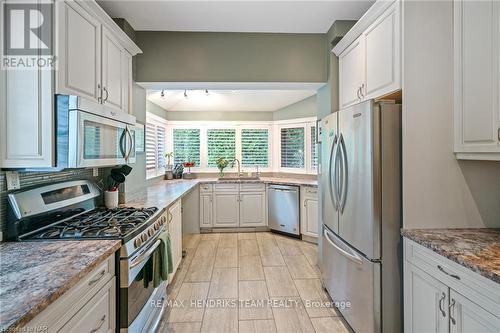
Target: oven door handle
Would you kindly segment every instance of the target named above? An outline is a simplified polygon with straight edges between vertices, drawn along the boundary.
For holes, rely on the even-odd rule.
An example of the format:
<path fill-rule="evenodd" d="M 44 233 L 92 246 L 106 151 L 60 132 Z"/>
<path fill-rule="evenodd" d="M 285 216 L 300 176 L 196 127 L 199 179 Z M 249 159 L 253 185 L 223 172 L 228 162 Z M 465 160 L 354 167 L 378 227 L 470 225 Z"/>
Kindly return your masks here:
<path fill-rule="evenodd" d="M 147 251 L 143 253 L 131 262 L 130 269 L 131 269 L 139 265 L 149 258 L 152 253 L 160 246 L 161 242 L 161 241 L 159 238 Z"/>

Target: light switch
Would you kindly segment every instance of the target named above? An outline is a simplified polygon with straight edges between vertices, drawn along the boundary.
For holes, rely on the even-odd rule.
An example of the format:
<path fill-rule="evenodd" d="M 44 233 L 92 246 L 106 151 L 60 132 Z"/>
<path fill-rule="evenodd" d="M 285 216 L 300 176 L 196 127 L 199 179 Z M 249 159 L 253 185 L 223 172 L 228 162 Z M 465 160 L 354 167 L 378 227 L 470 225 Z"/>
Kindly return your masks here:
<path fill-rule="evenodd" d="M 14 171 L 6 171 L 7 189 L 8 190 L 15 190 L 20 189 L 20 182 L 19 173 Z"/>

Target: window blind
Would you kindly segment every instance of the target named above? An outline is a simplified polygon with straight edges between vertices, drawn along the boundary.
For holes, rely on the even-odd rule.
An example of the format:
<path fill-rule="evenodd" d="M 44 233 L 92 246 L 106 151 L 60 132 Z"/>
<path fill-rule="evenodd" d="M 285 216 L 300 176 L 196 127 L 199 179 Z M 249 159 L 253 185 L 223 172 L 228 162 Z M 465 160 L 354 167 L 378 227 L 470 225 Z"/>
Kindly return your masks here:
<path fill-rule="evenodd" d="M 208 167 L 216 167 L 216 161 L 220 158 L 224 158 L 230 161 L 235 159 L 236 150 L 236 146 L 235 129 L 208 129 L 207 132 Z"/>
<path fill-rule="evenodd" d="M 165 163 L 166 141 L 166 126 L 159 121 L 156 121 L 153 117 L 146 120 L 146 130 L 145 134 L 146 140 L 146 145 L 145 149 L 146 155 L 146 174 L 147 178 L 158 176 L 164 172 Z"/>
<path fill-rule="evenodd" d="M 316 169 L 317 165 L 317 154 L 316 135 L 316 126 L 312 126 L 311 129 L 311 167 L 312 169 Z"/>
<path fill-rule="evenodd" d="M 295 128 L 282 128 L 280 133 L 281 143 L 281 167 L 286 168 L 304 168 L 304 151 L 305 147 L 304 138 L 304 127 L 297 127 Z"/>
<path fill-rule="evenodd" d="M 242 129 L 241 134 L 241 144 L 242 166 L 249 167 L 253 167 L 257 166 L 262 167 L 268 167 L 269 145 L 269 134 L 267 129 Z"/>
<path fill-rule="evenodd" d="M 147 122 L 146 125 L 146 170 L 150 171 L 151 170 L 155 170 L 156 168 L 156 127 L 154 124 Z"/>
<path fill-rule="evenodd" d="M 173 142 L 174 164 L 188 162 L 195 162 L 195 166 L 200 166 L 200 129 L 173 129 Z"/>

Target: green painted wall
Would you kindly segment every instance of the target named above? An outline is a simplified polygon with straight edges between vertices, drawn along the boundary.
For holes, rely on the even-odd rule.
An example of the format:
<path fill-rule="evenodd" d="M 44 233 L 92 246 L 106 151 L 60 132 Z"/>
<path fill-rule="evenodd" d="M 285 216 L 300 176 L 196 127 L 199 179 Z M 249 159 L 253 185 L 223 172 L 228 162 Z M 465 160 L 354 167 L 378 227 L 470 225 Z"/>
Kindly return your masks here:
<path fill-rule="evenodd" d="M 146 102 L 146 111 L 153 114 L 163 118 L 167 120 L 166 115 L 167 111 L 156 104 L 151 102 L 148 99 Z"/>
<path fill-rule="evenodd" d="M 166 111 L 166 119 L 173 121 L 273 121 L 273 112 L 215 112 L 183 111 Z"/>
<path fill-rule="evenodd" d="M 303 100 L 290 105 L 278 110 L 273 113 L 273 120 L 282 120 L 299 118 L 310 117 L 315 117 L 318 109 L 317 105 L 317 101 L 316 94 L 312 96 L 307 98 Z"/>
<path fill-rule="evenodd" d="M 136 82 L 326 82 L 327 78 L 326 38 L 325 34 L 284 34 L 262 33 L 170 32 L 163 32 L 137 31 L 135 35 L 138 46 L 142 49 L 143 53 L 136 56 Z"/>

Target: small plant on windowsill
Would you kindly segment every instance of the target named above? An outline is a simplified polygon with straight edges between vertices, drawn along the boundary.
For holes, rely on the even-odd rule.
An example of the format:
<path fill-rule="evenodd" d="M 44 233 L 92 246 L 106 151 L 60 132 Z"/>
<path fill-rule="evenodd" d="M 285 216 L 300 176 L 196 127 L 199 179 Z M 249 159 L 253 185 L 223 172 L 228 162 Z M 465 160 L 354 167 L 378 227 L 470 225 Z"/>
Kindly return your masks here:
<path fill-rule="evenodd" d="M 223 170 L 228 166 L 229 162 L 227 159 L 220 157 L 216 162 L 217 167 L 219 170 L 219 175 L 221 179 L 224 175 L 224 174 Z"/>

